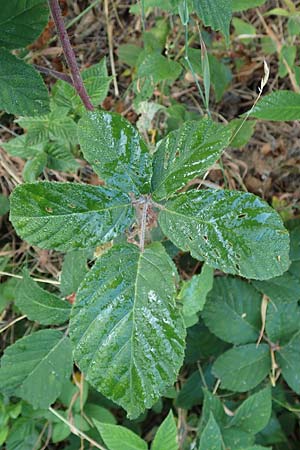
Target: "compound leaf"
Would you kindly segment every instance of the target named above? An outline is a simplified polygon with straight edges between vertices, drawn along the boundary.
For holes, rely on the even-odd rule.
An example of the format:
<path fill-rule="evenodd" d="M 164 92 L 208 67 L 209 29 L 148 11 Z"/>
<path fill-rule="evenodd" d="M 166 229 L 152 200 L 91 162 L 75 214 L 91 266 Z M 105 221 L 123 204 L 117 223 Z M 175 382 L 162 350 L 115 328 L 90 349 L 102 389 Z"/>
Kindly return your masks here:
<path fill-rule="evenodd" d="M 210 27 L 214 30 L 218 31 L 220 30 L 225 37 L 227 44 L 229 43 L 229 28 L 232 15 L 232 0 L 193 0 L 196 13 L 200 17 L 203 22 L 205 26 Z"/>
<path fill-rule="evenodd" d="M 150 408 L 161 395 L 164 390 L 174 382 L 178 371 L 182 363 L 185 343 L 185 331 L 182 317 L 174 302 L 175 288 L 175 267 L 160 243 L 154 243 L 141 253 L 135 245 L 122 245 L 114 247 L 96 261 L 93 267 L 79 287 L 70 321 L 70 333 L 75 349 L 75 359 L 89 382 L 103 394 L 126 409 L 130 418 L 136 418 L 146 408 Z"/>
<path fill-rule="evenodd" d="M 154 191 L 154 197 L 159 200 L 166 198 L 184 186 L 195 177 L 203 175 L 216 161 L 220 157 L 223 150 L 228 145 L 231 134 L 227 128 L 208 119 L 205 118 L 199 121 L 188 121 L 178 130 L 172 131 L 163 139 L 158 144 L 153 163 L 153 175 L 152 184 Z"/>
<path fill-rule="evenodd" d="M 209 419 L 201 435 L 200 442 L 199 450 L 222 450 L 222 437 L 220 429 L 214 417 L 212 412 L 211 411 Z"/>
<path fill-rule="evenodd" d="M 277 358 L 279 366 L 281 369 L 282 375 L 285 380 L 292 390 L 293 390 L 298 394 L 300 394 L 300 362 L 299 358 L 300 346 L 300 331 L 292 337 L 292 338 L 286 345 L 280 348 L 277 354 Z"/>
<path fill-rule="evenodd" d="M 126 227 L 133 222 L 133 212 L 129 197 L 115 190 L 108 189 L 104 187 L 69 183 L 38 182 L 30 184 L 25 184 L 17 187 L 11 196 L 11 212 L 10 219 L 19 235 L 33 245 L 43 248 L 49 248 L 63 251 L 81 248 L 95 247 L 100 244 L 111 240 L 118 234 L 124 231 Z"/>
<path fill-rule="evenodd" d="M 281 274 L 289 267 L 289 236 L 282 223 L 280 216 L 265 202 L 252 194 L 222 190 L 191 190 L 168 201 L 159 215 L 159 223 L 164 233 L 176 246 L 185 251 L 190 251 L 192 256 L 201 260 L 203 259 L 210 265 L 226 272 L 256 279 L 268 279 Z"/>
<path fill-rule="evenodd" d="M 177 430 L 175 420 L 171 410 L 168 415 L 159 427 L 154 438 L 151 448 L 151 450 L 178 450 L 177 435 Z"/>
<path fill-rule="evenodd" d="M 49 329 L 36 332 L 17 341 L 6 349 L 1 360 L 0 377 L 0 381 L 1 391 L 8 395 L 15 395 L 22 398 L 32 404 L 34 408 L 48 408 L 57 398 L 60 395 L 63 385 L 70 376 L 72 371 L 72 349 L 70 341 L 62 332 L 56 330 Z"/>
<path fill-rule="evenodd" d="M 213 373 L 216 377 L 221 379 L 221 387 L 235 392 L 245 392 L 257 386 L 267 375 L 271 367 L 271 362 L 269 348 L 267 344 L 262 344 L 257 347 L 256 344 L 248 344 L 243 346 L 232 348 L 218 357 L 213 366 Z"/>
<path fill-rule="evenodd" d="M 150 192 L 150 181 L 152 169 L 151 164 L 151 157 L 146 145 L 142 140 L 138 132 L 128 121 L 118 114 L 101 111 L 87 113 L 79 122 L 78 134 L 80 143 L 84 156 L 94 169 L 99 176 L 104 179 L 107 184 L 115 187 L 127 193 L 132 192 L 136 194 L 140 193 L 144 194 Z"/>
<path fill-rule="evenodd" d="M 300 120 L 300 94 L 290 91 L 282 90 L 280 91 L 276 91 L 270 94 L 263 97 L 251 111 L 250 116 L 271 121 L 283 121 Z"/>
<path fill-rule="evenodd" d="M 237 410 L 235 414 L 229 424 L 229 425 L 237 428 L 248 433 L 255 434 L 263 430 L 268 423 L 269 422 L 272 410 L 272 405 L 271 388 L 267 387 L 256 393 L 252 395 L 245 400 Z"/>
<path fill-rule="evenodd" d="M 11 114 L 33 116 L 47 113 L 49 110 L 49 99 L 47 89 L 39 73 L 32 67 L 3 48 L 0 48 L 0 108 Z"/>
<path fill-rule="evenodd" d="M 245 344 L 257 340 L 261 324 L 261 295 L 250 285 L 246 282 L 239 279 L 230 277 L 228 278 L 219 277 L 214 280 L 214 285 L 212 290 L 209 294 L 205 307 L 202 313 L 202 317 L 209 330 L 221 339 L 234 344 Z"/>
<path fill-rule="evenodd" d="M 94 422 L 97 429 L 101 435 L 104 442 L 107 446 L 109 450 L 147 450 L 148 447 L 145 441 L 141 439 L 138 435 L 129 429 L 119 425 L 115 425 L 106 423 L 101 423 L 95 419 Z"/>
<path fill-rule="evenodd" d="M 10 49 L 15 49 L 24 47 L 33 42 L 41 33 L 48 22 L 49 12 L 46 0 L 12 0 L 3 2 L 2 1 L 0 13 L 0 26 L 1 30 L 0 43 L 0 47 L 4 47 Z"/>
<path fill-rule="evenodd" d="M 66 322 L 69 318 L 71 307 L 69 303 L 61 299 L 55 295 L 42 289 L 30 276 L 27 270 L 23 270 L 23 279 L 18 286 L 16 298 L 16 304 L 23 314 L 26 314 L 29 319 L 33 321 L 36 321 L 43 325 L 58 325 Z"/>

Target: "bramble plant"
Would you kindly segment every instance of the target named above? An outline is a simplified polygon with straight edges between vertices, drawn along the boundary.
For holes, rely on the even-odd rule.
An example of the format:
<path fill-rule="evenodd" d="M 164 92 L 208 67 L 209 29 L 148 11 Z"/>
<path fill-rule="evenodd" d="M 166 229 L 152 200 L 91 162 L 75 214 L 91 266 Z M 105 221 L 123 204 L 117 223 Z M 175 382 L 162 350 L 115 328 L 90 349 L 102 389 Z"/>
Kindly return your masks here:
<path fill-rule="evenodd" d="M 10 2 L 0 12 L 0 22 L 3 28 L 0 43 L 0 108 L 21 117 L 16 122 L 27 131 L 2 146 L 12 155 L 28 159 L 23 174 L 25 183 L 17 186 L 11 195 L 9 205 L 3 201 L 3 214 L 10 208 L 10 220 L 19 236 L 32 246 L 66 252 L 60 282 L 60 294 L 42 289 L 25 268 L 15 289 L 15 306 L 29 321 L 38 322 L 39 328 L 7 347 L 1 360 L 0 379 L 1 442 L 8 442 L 8 450 L 21 447 L 25 435 L 29 448 L 38 439 L 41 423 L 36 429 L 33 421 L 38 417 L 53 423 L 52 443 L 61 442 L 73 432 L 99 449 L 104 448 L 93 435 L 85 434 L 94 425 L 109 450 L 148 449 L 147 445 L 134 428 L 118 425 L 109 410 L 87 399 L 89 389 L 102 398 L 107 407 L 118 405 L 125 409 L 130 420 L 137 420 L 148 409 L 156 407 L 162 396 L 175 398 L 175 406 L 184 410 L 203 403 L 200 421 L 194 421 L 194 448 L 201 450 L 260 450 L 273 443 L 262 435 L 271 422 L 276 429 L 278 419 L 272 413 L 272 396 L 282 405 L 288 402 L 283 393 L 273 392 L 280 375 L 294 392 L 300 394 L 299 358 L 300 222 L 290 221 L 285 227 L 279 213 L 256 195 L 235 190 L 208 188 L 192 181 L 204 177 L 229 146 L 243 146 L 252 135 L 255 123 L 246 119 L 291 120 L 300 119 L 299 92 L 277 91 L 260 98 L 268 76 L 267 65 L 256 103 L 246 115 L 225 125 L 213 121 L 210 109 L 211 84 L 218 102 L 231 80 L 231 73 L 225 64 L 207 52 L 205 42 L 201 39 L 201 50 L 188 48 L 188 25 L 193 11 L 204 25 L 223 33 L 227 47 L 230 42 L 229 28 L 233 12 L 246 9 L 244 0 L 237 0 L 141 2 L 143 21 L 146 9 L 157 6 L 179 16 L 185 33 L 184 60 L 174 61 L 161 54 L 169 29 L 158 26 L 144 35 L 144 48 L 137 53 L 133 45 L 121 48 L 121 56 L 135 69 L 131 86 L 136 95 L 135 107 L 141 114 L 137 128 L 120 114 L 103 110 L 100 106 L 108 92 L 110 81 L 104 60 L 80 73 L 65 28 L 58 1 L 48 1 L 71 75 L 45 72 L 58 78 L 49 97 L 42 79 L 35 69 L 9 51 L 25 47 L 38 37 L 49 19 L 44 0 Z M 162 107 L 156 108 L 149 102 L 157 85 L 163 89 L 179 77 L 183 69 L 191 70 L 206 112 L 199 119 L 174 105 L 169 106 L 169 131 L 153 145 L 141 137 L 153 117 Z M 78 165 L 76 159 L 81 153 L 103 183 L 99 185 L 65 182 L 35 181 L 47 167 L 72 173 Z M 152 442 L 151 450 L 178 450 L 176 421 L 171 410 L 158 429 Z M 174 250 L 188 253 L 203 265 L 200 273 L 183 282 L 172 259 Z M 184 363 L 194 368 L 178 394 L 172 388 Z M 215 394 L 218 388 L 234 393 L 250 392 L 249 397 L 238 397 L 228 405 Z M 289 30 L 294 33 L 299 14 L 289 6 Z M 298 78 L 287 68 L 288 58 L 283 55 L 281 61 L 293 82 Z M 234 27 L 242 35 L 245 24 L 235 20 Z M 261 6 L 265 1 L 253 0 L 247 7 Z M 214 268 L 229 275 L 214 278 Z M 76 376 L 70 381 L 74 363 L 80 371 Z M 68 419 L 70 411 L 76 419 L 73 429 Z M 77 293 L 73 305 L 64 299 Z M 17 403 L 9 404 L 8 397 L 23 399 Z M 205 359 L 204 372 L 198 363 Z M 57 401 L 61 410 L 51 407 Z M 11 34 L 13 27 L 21 32 Z"/>

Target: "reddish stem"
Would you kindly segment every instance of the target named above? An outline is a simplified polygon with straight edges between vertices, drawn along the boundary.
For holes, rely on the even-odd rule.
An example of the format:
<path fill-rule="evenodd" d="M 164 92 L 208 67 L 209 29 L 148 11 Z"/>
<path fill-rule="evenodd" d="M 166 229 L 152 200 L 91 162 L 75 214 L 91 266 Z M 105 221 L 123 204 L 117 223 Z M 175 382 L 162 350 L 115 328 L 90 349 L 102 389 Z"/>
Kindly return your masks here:
<path fill-rule="evenodd" d="M 65 26 L 58 0 L 48 0 L 49 5 L 52 16 L 55 23 L 56 27 L 62 46 L 64 54 L 72 76 L 73 85 L 80 97 L 87 110 L 93 111 L 94 107 L 84 86 L 79 69 L 74 51 L 71 45 Z"/>

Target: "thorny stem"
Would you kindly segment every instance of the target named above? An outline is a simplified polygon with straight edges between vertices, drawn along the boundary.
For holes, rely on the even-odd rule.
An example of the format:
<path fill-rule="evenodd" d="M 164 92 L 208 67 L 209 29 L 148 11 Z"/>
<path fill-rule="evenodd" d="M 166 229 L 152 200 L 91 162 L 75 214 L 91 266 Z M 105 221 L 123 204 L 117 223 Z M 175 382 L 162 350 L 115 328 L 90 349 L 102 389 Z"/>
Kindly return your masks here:
<path fill-rule="evenodd" d="M 94 107 L 92 104 L 87 92 L 84 86 L 79 69 L 77 63 L 75 54 L 70 42 L 63 19 L 61 11 L 58 0 L 48 0 L 49 6 L 62 46 L 64 54 L 72 75 L 73 85 L 80 97 L 87 110 L 93 111 Z"/>
<path fill-rule="evenodd" d="M 34 67 L 40 72 L 46 75 L 49 75 L 57 79 L 63 80 L 64 81 L 72 85 L 73 87 L 73 82 L 71 77 L 68 75 L 42 66 L 34 64 Z"/>

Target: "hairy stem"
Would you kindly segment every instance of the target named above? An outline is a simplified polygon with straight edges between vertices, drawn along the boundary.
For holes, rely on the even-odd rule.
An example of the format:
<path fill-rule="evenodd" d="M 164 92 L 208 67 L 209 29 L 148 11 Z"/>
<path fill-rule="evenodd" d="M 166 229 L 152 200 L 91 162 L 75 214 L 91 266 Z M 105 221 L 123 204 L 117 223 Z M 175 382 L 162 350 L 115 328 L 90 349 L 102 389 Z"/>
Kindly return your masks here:
<path fill-rule="evenodd" d="M 92 104 L 87 92 L 84 86 L 76 59 L 75 54 L 70 42 L 63 19 L 61 11 L 58 0 L 48 0 L 49 5 L 52 16 L 55 23 L 56 27 L 62 46 L 65 57 L 70 70 L 72 75 L 73 85 L 80 97 L 87 110 L 93 111 L 94 107 Z"/>

